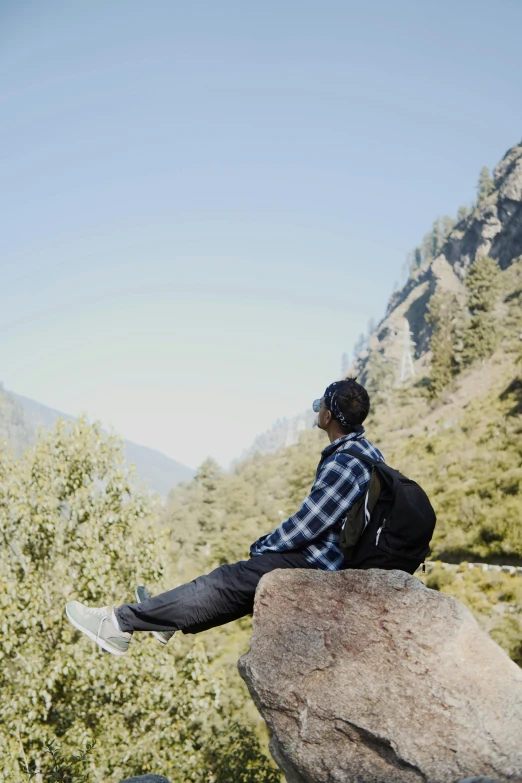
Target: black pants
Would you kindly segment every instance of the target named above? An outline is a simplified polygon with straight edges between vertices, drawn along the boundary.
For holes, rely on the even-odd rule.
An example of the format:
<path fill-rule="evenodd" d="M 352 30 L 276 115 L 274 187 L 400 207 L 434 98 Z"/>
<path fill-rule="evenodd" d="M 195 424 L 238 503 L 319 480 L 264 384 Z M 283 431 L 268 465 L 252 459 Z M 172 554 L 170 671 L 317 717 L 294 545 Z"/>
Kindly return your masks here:
<path fill-rule="evenodd" d="M 193 634 L 231 621 L 252 613 L 256 588 L 262 576 L 273 570 L 283 568 L 315 568 L 305 558 L 301 552 L 269 552 L 238 563 L 222 565 L 208 574 L 200 576 L 189 582 L 138 604 L 124 604 L 115 611 L 122 631 L 167 631 L 178 630 Z"/>

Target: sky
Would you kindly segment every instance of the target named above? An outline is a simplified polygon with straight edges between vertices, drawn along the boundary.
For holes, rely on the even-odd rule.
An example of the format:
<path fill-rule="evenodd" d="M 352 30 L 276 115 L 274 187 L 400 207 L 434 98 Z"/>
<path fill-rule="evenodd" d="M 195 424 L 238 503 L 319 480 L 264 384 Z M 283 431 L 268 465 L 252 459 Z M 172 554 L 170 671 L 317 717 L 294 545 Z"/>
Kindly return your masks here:
<path fill-rule="evenodd" d="M 522 139 L 520 0 L 419 2 L 411 0 L 233 2 L 115 1 L 76 3 L 0 0 L 0 74 L 2 94 L 0 133 L 0 378 L 7 388 L 71 415 L 86 414 L 129 439 L 156 449 L 193 468 L 210 454 L 225 467 L 277 420 L 305 410 L 340 373 L 342 352 L 349 352 L 371 318 L 380 321 L 408 254 L 440 214 L 456 215 L 459 205 L 472 203 L 481 166 L 494 167 L 509 147 Z"/>

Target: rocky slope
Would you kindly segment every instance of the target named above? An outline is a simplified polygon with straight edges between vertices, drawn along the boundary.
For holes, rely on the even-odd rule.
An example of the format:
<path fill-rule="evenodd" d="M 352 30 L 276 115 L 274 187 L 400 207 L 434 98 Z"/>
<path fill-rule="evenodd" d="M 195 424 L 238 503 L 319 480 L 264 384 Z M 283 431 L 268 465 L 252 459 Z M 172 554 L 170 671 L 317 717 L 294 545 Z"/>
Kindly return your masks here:
<path fill-rule="evenodd" d="M 379 352 L 394 365 L 398 377 L 404 350 L 404 335 L 409 330 L 413 341 L 415 368 L 418 375 L 428 360 L 430 329 L 426 321 L 427 305 L 432 295 L 439 291 L 452 291 L 459 299 L 464 300 L 463 280 L 469 268 L 477 258 L 488 255 L 498 261 L 500 268 L 505 270 L 522 255 L 522 143 L 510 149 L 494 170 L 494 186 L 491 194 L 481 201 L 469 215 L 454 227 L 436 258 L 425 263 L 413 272 L 403 288 L 392 295 L 385 316 L 371 337 L 366 351 L 361 355 L 359 366 L 363 376 L 372 352 Z"/>

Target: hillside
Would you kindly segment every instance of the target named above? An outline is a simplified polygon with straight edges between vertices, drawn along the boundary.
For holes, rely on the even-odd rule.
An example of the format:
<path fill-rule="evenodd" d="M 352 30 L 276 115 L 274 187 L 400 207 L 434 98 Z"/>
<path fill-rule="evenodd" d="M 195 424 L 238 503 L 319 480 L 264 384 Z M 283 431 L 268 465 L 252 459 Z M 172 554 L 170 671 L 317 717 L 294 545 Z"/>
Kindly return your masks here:
<path fill-rule="evenodd" d="M 41 427 L 45 430 L 51 429 L 59 419 L 72 420 L 71 416 L 62 413 L 21 395 L 6 390 L 0 387 L 0 441 L 4 439 L 16 455 L 20 455 L 26 448 L 34 443 L 37 431 Z M 135 465 L 138 479 L 146 484 L 149 489 L 166 498 L 172 487 L 182 481 L 189 481 L 194 475 L 194 471 L 186 466 L 153 449 L 125 440 L 124 445 L 127 462 Z"/>

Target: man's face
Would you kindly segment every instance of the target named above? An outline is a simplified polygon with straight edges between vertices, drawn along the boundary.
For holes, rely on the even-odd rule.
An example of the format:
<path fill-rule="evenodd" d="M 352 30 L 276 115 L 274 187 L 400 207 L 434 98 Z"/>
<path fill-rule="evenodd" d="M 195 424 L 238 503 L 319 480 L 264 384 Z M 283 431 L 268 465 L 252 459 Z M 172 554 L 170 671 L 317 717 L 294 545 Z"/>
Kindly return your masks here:
<path fill-rule="evenodd" d="M 321 400 L 321 404 L 318 413 L 317 422 L 317 426 L 321 429 L 325 431 L 331 419 L 331 412 L 325 407 L 324 396 Z"/>

